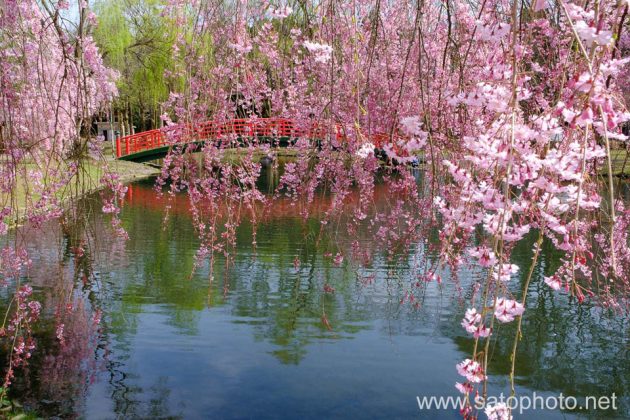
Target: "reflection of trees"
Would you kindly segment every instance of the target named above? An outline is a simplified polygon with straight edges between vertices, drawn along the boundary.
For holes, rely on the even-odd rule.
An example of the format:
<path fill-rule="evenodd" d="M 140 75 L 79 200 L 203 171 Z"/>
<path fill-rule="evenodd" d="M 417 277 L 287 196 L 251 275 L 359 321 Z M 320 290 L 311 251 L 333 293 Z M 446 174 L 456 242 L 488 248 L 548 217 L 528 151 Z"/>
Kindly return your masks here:
<path fill-rule="evenodd" d="M 125 314 L 126 324 L 134 325 L 130 318 L 146 304 L 167 304 L 171 324 L 186 333 L 194 333 L 196 326 L 196 311 L 208 306 L 230 304 L 235 314 L 254 326 L 256 336 L 279 346 L 274 354 L 285 363 L 299 363 L 306 353 L 307 346 L 314 340 L 322 338 L 339 338 L 356 332 L 360 327 L 352 325 L 374 316 L 375 307 L 358 304 L 354 272 L 333 266 L 332 258 L 321 256 L 326 250 L 333 251 L 348 244 L 333 243 L 319 235 L 320 223 L 316 217 L 303 221 L 295 210 L 280 207 L 282 218 L 276 212 L 258 228 L 258 246 L 254 249 L 251 244 L 252 226 L 246 222 L 239 227 L 235 257 L 229 261 L 227 270 L 225 259 L 217 259 L 211 277 L 206 266 L 187 279 L 192 270 L 193 256 L 198 243 L 187 215 L 185 203 L 174 201 L 170 218 L 162 225 L 163 211 L 158 203 L 141 201 L 151 199 L 154 193 L 150 191 L 145 195 L 143 189 L 148 187 L 137 185 L 133 192 L 133 204 L 124 209 L 124 223 L 131 236 L 126 250 L 135 263 L 125 269 L 126 278 L 119 299 L 122 306 L 113 313 Z M 337 291 L 333 294 L 323 293 L 324 283 L 330 283 Z M 334 330 L 330 332 L 322 321 L 324 313 Z M 113 319 L 113 326 L 120 326 L 123 335 L 124 322 Z M 299 273 L 293 267 L 296 256 L 301 263 Z"/>
<path fill-rule="evenodd" d="M 122 417 L 166 417 L 174 414 L 169 403 L 168 384 L 164 378 L 145 388 L 128 363 L 143 313 L 158 311 L 179 334 L 198 335 L 202 311 L 211 308 L 230 312 L 232 322 L 249 324 L 256 339 L 272 344 L 272 355 L 284 364 L 300 364 L 315 343 L 351 338 L 362 330 L 373 328 L 374 320 L 388 321 L 376 324 L 381 335 L 440 335 L 451 337 L 465 355 L 471 354 L 472 342 L 459 327 L 462 313 L 449 308 L 461 294 L 452 288 L 438 288 L 435 282 L 410 290 L 421 300 L 421 310 L 398 303 L 409 288 L 408 280 L 416 275 L 413 258 L 391 260 L 387 254 L 375 254 L 361 270 L 347 260 L 341 268 L 323 253 L 342 251 L 348 257 L 351 240 L 359 240 L 364 249 L 374 254 L 378 248 L 370 235 L 361 229 L 353 236 L 343 231 L 336 240 L 320 234 L 320 213 L 314 211 L 310 219 L 303 221 L 296 210 L 285 205 L 258 227 L 258 246 L 251 245 L 252 226 L 245 221 L 237 231 L 237 249 L 232 259 L 217 258 L 211 275 L 207 266 L 202 266 L 191 276 L 195 253 L 199 244 L 184 203 L 176 202 L 168 220 L 163 224 L 163 204 L 143 201 L 152 197 L 151 184 L 136 185 L 133 202 L 123 208 L 122 218 L 131 239 L 121 247 L 109 230 L 106 218 L 96 214 L 86 230 L 70 223 L 63 234 L 36 238 L 37 255 L 42 259 L 34 267 L 48 267 L 48 271 L 30 273 L 34 284 L 51 300 L 80 291 L 93 308 L 103 308 L 104 316 L 98 343 L 98 357 L 103 360 L 115 413 Z M 542 274 L 551 272 L 558 257 L 546 246 L 529 293 L 529 306 L 523 322 L 524 339 L 520 343 L 517 364 L 518 384 L 523 387 L 575 395 L 628 394 L 630 371 L 628 366 L 627 321 L 608 319 L 590 306 L 575 306 L 560 294 L 551 292 L 542 282 Z M 514 333 L 512 325 L 502 325 L 495 336 L 490 374 L 504 379 L 509 371 L 509 357 Z M 522 243 L 513 250 L 512 260 L 525 271 L 531 257 L 531 243 Z M 78 410 L 86 387 L 54 397 L 75 404 L 67 410 Z M 77 259 L 72 251 L 83 238 L 90 242 L 86 257 Z M 54 341 L 54 324 L 42 326 L 42 340 Z M 65 382 L 78 378 L 78 370 L 67 364 Z M 466 289 L 470 280 L 468 273 L 462 273 L 461 286 Z M 33 362 L 33 375 L 38 375 L 43 361 Z M 368 284 L 362 284 L 361 278 L 370 274 L 377 276 Z M 335 293 L 323 293 L 324 283 L 334 287 Z M 31 385 L 33 398 L 39 398 L 41 389 Z M 514 280 L 513 290 L 517 297 L 522 284 Z M 332 329 L 328 329 L 321 319 L 324 314 Z M 300 263 L 298 271 L 293 267 L 296 256 Z"/>
<path fill-rule="evenodd" d="M 90 252 L 90 244 L 105 230 L 103 220 L 93 220 L 93 203 L 89 200 L 83 200 L 68 210 L 60 224 L 50 223 L 41 229 L 28 225 L 6 238 L 18 246 L 25 246 L 34 262 L 21 281 L 32 285 L 35 292 L 33 297 L 41 303 L 43 308 L 40 318 L 33 326 L 33 337 L 37 345 L 28 365 L 16 371 L 16 377 L 9 391 L 11 396 L 28 405 L 37 408 L 38 414 L 73 417 L 80 411 L 85 394 L 98 369 L 95 353 L 99 337 L 98 326 L 94 321 L 94 311 L 101 308 L 100 297 L 97 291 L 98 274 L 94 269 Z M 3 313 L 7 311 L 8 296 L 3 296 L 1 305 Z"/>
<path fill-rule="evenodd" d="M 174 318 L 173 325 L 177 325 L 184 331 L 194 331 L 194 318 L 186 319 L 188 326 L 177 323 L 175 313 L 199 310 L 212 301 L 214 305 L 229 305 L 236 322 L 251 324 L 256 338 L 275 344 L 273 355 L 283 363 L 298 364 L 307 354 L 309 345 L 319 340 L 348 338 L 367 325 L 366 320 L 399 318 L 405 321 L 394 325 L 401 330 L 387 330 L 387 334 L 415 334 L 432 322 L 441 329 L 440 333 L 453 338 L 465 355 L 471 352 L 472 342 L 460 331 L 459 323 L 462 313 L 457 313 L 438 323 L 426 310 L 433 310 L 430 304 L 420 311 L 401 311 L 395 294 L 398 289 L 379 290 L 380 295 L 389 297 L 375 302 L 359 287 L 352 270 L 334 267 L 330 259 L 322 257 L 323 252 L 341 244 L 331 244 L 304 236 L 306 232 L 318 231 L 318 220 L 310 219 L 305 224 L 298 218 L 284 217 L 267 221 L 258 228 L 258 246 L 254 251 L 251 246 L 251 226 L 244 224 L 238 230 L 237 254 L 228 270 L 222 260 L 215 265 L 214 280 L 209 289 L 207 269 L 196 274 L 183 289 L 180 281 L 191 270 L 192 252 L 195 247 L 194 234 L 185 220 L 177 220 L 174 215 L 159 240 L 163 244 L 142 257 L 137 267 L 145 267 L 137 277 L 146 283 L 128 285 L 123 293 L 123 302 L 138 298 L 139 311 L 144 301 L 169 303 Z M 545 246 L 528 297 L 529 303 L 523 325 L 524 337 L 519 346 L 517 364 L 518 384 L 529 389 L 562 392 L 566 395 L 592 395 L 627 394 L 630 369 L 627 365 L 627 322 L 606 317 L 587 305 L 577 306 L 561 294 L 553 293 L 542 283 L 542 275 L 552 272 L 558 258 L 550 246 Z M 492 348 L 491 375 L 507 377 L 514 329 L 512 325 L 501 325 L 496 332 L 497 341 Z M 522 276 L 531 259 L 531 243 L 521 243 L 513 250 L 512 261 L 522 267 Z M 148 210 L 136 215 L 127 213 L 127 217 L 138 217 L 140 223 L 130 221 L 129 227 L 147 225 Z M 329 282 L 337 291 L 333 294 L 322 293 L 322 285 Z M 320 319 L 324 310 L 333 330 L 329 332 Z M 300 258 L 299 272 L 293 268 L 294 257 Z M 513 291 L 518 297 L 522 284 L 514 283 Z M 376 261 L 379 271 L 390 262 Z M 605 366 L 609 366 L 607 374 L 601 374 Z M 132 246 L 143 246 L 141 240 Z"/>
<path fill-rule="evenodd" d="M 187 334 L 196 334 L 200 311 L 207 307 L 228 305 L 236 320 L 251 325 L 257 338 L 275 344 L 273 355 L 284 363 L 300 363 L 313 340 L 336 339 L 347 337 L 366 327 L 359 324 L 373 315 L 371 307 L 357 305 L 354 274 L 349 270 L 333 266 L 331 258 L 323 258 L 315 238 L 304 240 L 305 230 L 318 228 L 319 221 L 310 219 L 305 227 L 301 219 L 284 218 L 264 224 L 259 231 L 259 245 L 255 251 L 251 245 L 251 226 L 246 224 L 240 227 L 236 256 L 227 269 L 225 259 L 217 259 L 211 282 L 207 267 L 202 267 L 191 277 L 193 258 L 198 242 L 185 214 L 173 213 L 166 223 L 162 225 L 163 213 L 137 202 L 123 210 L 123 220 L 131 238 L 126 245 L 126 251 L 131 261 L 122 268 L 108 274 L 112 297 L 108 304 L 108 330 L 117 360 L 106 360 L 116 413 L 122 416 L 147 416 L 153 409 L 143 403 L 151 391 L 134 385 L 139 379 L 129 376 L 124 355 L 131 352 L 131 340 L 138 326 L 136 315 L 146 311 L 149 305 L 160 305 L 160 312 L 169 318 L 168 324 Z M 336 289 L 335 295 L 322 292 L 324 282 L 330 282 Z M 329 331 L 320 321 L 324 310 L 334 331 Z M 296 255 L 301 260 L 301 268 L 298 273 L 292 266 Z"/>
<path fill-rule="evenodd" d="M 138 379 L 137 376 L 125 373 L 124 364 L 119 364 L 119 370 L 113 366 L 108 367 L 113 369 L 111 379 L 109 383 L 112 388 L 112 393 L 111 397 L 114 403 L 114 407 L 113 411 L 121 418 L 166 418 L 171 419 L 182 418 L 181 414 L 172 414 L 175 408 L 170 403 L 170 387 L 165 377 L 159 377 L 156 383 L 147 389 L 138 386 L 128 385 Z"/>
<path fill-rule="evenodd" d="M 217 258 L 211 277 L 206 266 L 199 270 L 188 280 L 188 274 L 192 272 L 193 256 L 198 243 L 190 222 L 185 195 L 175 197 L 171 204 L 170 218 L 162 225 L 164 202 L 157 202 L 150 185 L 135 184 L 132 201 L 123 211 L 123 220 L 131 238 L 127 245 L 127 252 L 135 263 L 127 267 L 120 297 L 121 306 L 112 312 L 124 315 L 125 320 L 112 318 L 112 326 L 119 335 L 133 334 L 133 313 L 141 313 L 145 304 L 169 305 L 165 313 L 170 319 L 169 323 L 185 333 L 194 334 L 199 310 L 207 306 L 229 305 L 238 322 L 251 325 L 257 339 L 268 341 L 277 347 L 272 353 L 283 363 L 297 364 L 305 357 L 310 344 L 318 340 L 348 338 L 367 327 L 366 321 L 381 316 L 385 318 L 401 316 L 398 303 L 405 287 L 400 278 L 395 278 L 396 271 L 410 272 L 411 261 L 389 261 L 386 256 L 377 257 L 369 265 L 383 267 L 369 272 L 384 271 L 393 278 L 376 287 L 372 285 L 366 294 L 351 266 L 335 267 L 331 257 L 323 257 L 324 252 L 335 253 L 342 248 L 348 257 L 351 242 L 356 239 L 371 253 L 375 247 L 371 235 L 365 230 L 359 230 L 355 236 L 342 235 L 334 240 L 320 233 L 321 209 L 328 206 L 330 198 L 319 194 L 311 207 L 312 217 L 304 221 L 299 214 L 299 210 L 282 201 L 272 208 L 270 215 L 257 229 L 258 247 L 252 248 L 251 240 L 253 227 L 245 221 L 237 231 L 237 249 L 226 270 L 226 259 Z M 384 203 L 383 189 L 378 189 L 376 204 L 382 211 Z M 324 283 L 335 288 L 335 294 L 323 293 Z M 418 319 L 415 312 L 405 323 L 410 325 Z M 299 271 L 293 267 L 296 257 L 300 262 Z M 331 332 L 322 320 L 323 315 L 332 328 Z"/>

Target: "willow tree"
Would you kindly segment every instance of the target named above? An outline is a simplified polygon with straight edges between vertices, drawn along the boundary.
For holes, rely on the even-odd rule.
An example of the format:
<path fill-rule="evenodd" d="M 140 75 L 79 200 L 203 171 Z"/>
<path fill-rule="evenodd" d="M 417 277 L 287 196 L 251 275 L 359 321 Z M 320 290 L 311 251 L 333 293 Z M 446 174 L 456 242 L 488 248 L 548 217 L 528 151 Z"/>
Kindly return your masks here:
<path fill-rule="evenodd" d="M 163 7 L 161 0 L 123 0 L 101 1 L 94 4 L 99 23 L 94 36 L 103 54 L 104 60 L 107 65 L 118 70 L 121 75 L 118 82 L 119 96 L 112 106 L 115 113 L 125 125 L 125 131 L 130 132 L 133 125 L 137 131 L 160 127 L 160 104 L 168 98 L 168 92 L 174 88 L 165 80 L 165 75 L 172 66 L 173 30 L 168 21 L 161 17 Z"/>

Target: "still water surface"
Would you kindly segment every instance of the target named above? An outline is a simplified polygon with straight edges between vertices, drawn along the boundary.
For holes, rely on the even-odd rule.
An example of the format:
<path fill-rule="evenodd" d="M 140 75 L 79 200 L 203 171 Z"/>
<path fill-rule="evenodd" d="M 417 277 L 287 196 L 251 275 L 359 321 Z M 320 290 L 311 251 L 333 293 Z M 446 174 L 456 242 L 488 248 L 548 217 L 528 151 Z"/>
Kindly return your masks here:
<path fill-rule="evenodd" d="M 412 260 L 395 263 L 377 255 L 368 267 L 359 269 L 347 260 L 337 267 L 326 253 L 332 251 L 307 234 L 318 226 L 317 213 L 305 223 L 290 207 L 282 207 L 259 227 L 256 250 L 251 247 L 251 226 L 246 222 L 238 229 L 238 250 L 228 270 L 224 259 L 218 258 L 212 276 L 206 264 L 191 274 L 198 243 L 183 196 L 169 209 L 170 217 L 163 223 L 165 210 L 148 181 L 133 184 L 121 216 L 131 239 L 125 242 L 114 240 L 103 215 L 97 211 L 90 217 L 91 256 L 77 260 L 64 233 L 41 236 L 30 252 L 35 256 L 31 280 L 45 304 L 54 303 L 57 296 L 71 293 L 103 312 L 94 348 L 80 339 L 88 335 L 87 327 L 67 325 L 70 338 L 75 333 L 77 343 L 62 355 L 35 356 L 26 380 L 16 384 L 31 407 L 47 416 L 99 418 L 382 418 L 459 418 L 457 411 L 419 411 L 416 395 L 457 396 L 454 383 L 461 380 L 454 365 L 471 355 L 472 341 L 459 325 L 464 311 L 463 298 L 469 294 L 475 274 L 463 271 L 457 288 L 450 282 L 428 284 L 418 305 L 400 303 L 414 274 Z M 617 394 L 620 407 L 619 411 L 589 412 L 535 411 L 526 415 L 544 418 L 601 417 L 622 418 L 630 416 L 630 354 L 628 318 L 613 317 L 588 304 L 579 306 L 542 284 L 542 274 L 552 271 L 558 257 L 547 247 L 535 272 L 524 320 L 524 336 L 517 359 L 518 391 L 523 394 L 584 396 Z M 500 337 L 492 349 L 490 394 L 509 393 L 508 363 L 514 329 L 508 325 L 496 332 Z M 526 267 L 531 255 L 531 242 L 514 251 L 513 262 Z M 40 341 L 54 340 L 54 322 L 40 326 Z M 326 282 L 335 289 L 334 293 L 323 292 Z M 91 276 L 73 275 L 81 267 Z"/>

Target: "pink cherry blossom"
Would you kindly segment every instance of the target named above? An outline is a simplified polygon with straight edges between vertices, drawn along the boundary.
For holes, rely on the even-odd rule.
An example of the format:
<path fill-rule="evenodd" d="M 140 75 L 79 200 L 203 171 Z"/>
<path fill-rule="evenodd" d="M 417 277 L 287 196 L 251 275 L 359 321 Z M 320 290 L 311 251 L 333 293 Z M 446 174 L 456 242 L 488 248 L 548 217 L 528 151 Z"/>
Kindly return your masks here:
<path fill-rule="evenodd" d="M 472 393 L 473 388 L 471 384 L 467 383 L 462 384 L 458 382 L 456 382 L 455 386 L 458 391 L 463 394 L 469 394 L 471 391 Z"/>
<path fill-rule="evenodd" d="M 484 326 L 482 320 L 482 316 L 478 314 L 475 308 L 471 308 L 466 311 L 465 316 L 461 323 L 462 327 L 475 338 L 482 337 L 488 337 L 491 333 L 490 329 Z"/>
<path fill-rule="evenodd" d="M 467 379 L 470 383 L 478 383 L 486 379 L 481 365 L 477 362 L 470 359 L 466 359 L 462 362 L 456 365 L 456 367 L 459 374 Z"/>
<path fill-rule="evenodd" d="M 557 276 L 545 276 L 544 278 L 544 282 L 550 287 L 555 290 L 560 290 L 562 286 L 562 284 L 560 280 Z"/>
<path fill-rule="evenodd" d="M 303 46 L 311 53 L 312 53 L 316 62 L 325 63 L 331 59 L 331 55 L 333 51 L 332 47 L 328 45 L 315 42 L 308 41 L 304 41 Z"/>
<path fill-rule="evenodd" d="M 516 316 L 521 316 L 524 312 L 524 306 L 520 303 L 514 300 L 502 298 L 498 298 L 495 305 L 494 314 L 495 316 L 500 322 L 505 323 L 513 321 Z"/>
<path fill-rule="evenodd" d="M 507 404 L 502 402 L 499 402 L 494 405 L 485 407 L 485 413 L 489 420 L 512 420 L 513 416 L 512 417 L 511 411 Z"/>

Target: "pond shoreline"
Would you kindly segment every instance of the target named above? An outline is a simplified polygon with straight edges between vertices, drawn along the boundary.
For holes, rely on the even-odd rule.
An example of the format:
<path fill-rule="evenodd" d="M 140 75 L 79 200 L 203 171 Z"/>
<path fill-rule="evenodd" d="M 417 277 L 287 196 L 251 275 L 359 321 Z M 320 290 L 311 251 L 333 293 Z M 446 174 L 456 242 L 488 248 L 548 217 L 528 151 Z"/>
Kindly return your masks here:
<path fill-rule="evenodd" d="M 105 173 L 111 173 L 117 175 L 120 182 L 125 184 L 151 178 L 159 175 L 160 169 L 152 165 L 133 162 L 120 161 L 104 154 L 97 158 L 89 157 L 82 159 L 78 175 L 73 176 L 64 188 L 59 199 L 59 203 L 64 212 L 76 201 L 86 196 L 105 189 L 105 185 L 99 181 Z M 22 188 L 21 196 L 17 197 L 18 204 L 17 209 L 17 215 L 7 222 L 10 230 L 20 227 L 25 223 L 27 216 L 24 212 L 28 195 L 32 199 L 32 192 L 27 188 Z M 24 179 L 24 185 L 28 186 L 29 181 Z"/>
<path fill-rule="evenodd" d="M 117 175 L 120 182 L 126 184 L 147 179 L 158 176 L 161 172 L 159 163 L 140 163 L 115 159 L 108 144 L 105 146 L 100 157 L 86 157 L 81 161 L 82 177 L 81 185 L 77 185 L 74 181 L 69 182 L 66 188 L 70 190 L 69 195 L 64 189 L 64 197 L 60 197 L 61 204 L 65 212 L 73 201 L 102 190 L 106 187 L 100 183 L 100 178 L 107 172 Z M 616 151 L 613 161 L 614 172 L 613 176 L 617 179 L 625 179 L 630 178 L 630 165 L 624 165 L 627 161 L 625 151 Z M 9 228 L 13 229 L 23 224 L 26 218 L 24 214 L 20 214 L 9 222 Z M 290 150 L 285 150 L 275 156 L 290 160 L 297 159 L 297 152 Z M 238 150 L 228 152 L 225 159 L 237 163 L 243 151 Z M 417 168 L 426 170 L 426 163 L 423 156 L 419 154 Z M 399 165 L 383 164 L 383 168 L 396 169 Z M 267 153 L 255 153 L 255 156 L 263 160 Z M 18 213 L 22 213 L 24 207 L 18 205 Z M 18 201 L 25 201 L 26 197 L 18 197 Z M 601 176 L 607 176 L 604 171 Z"/>

